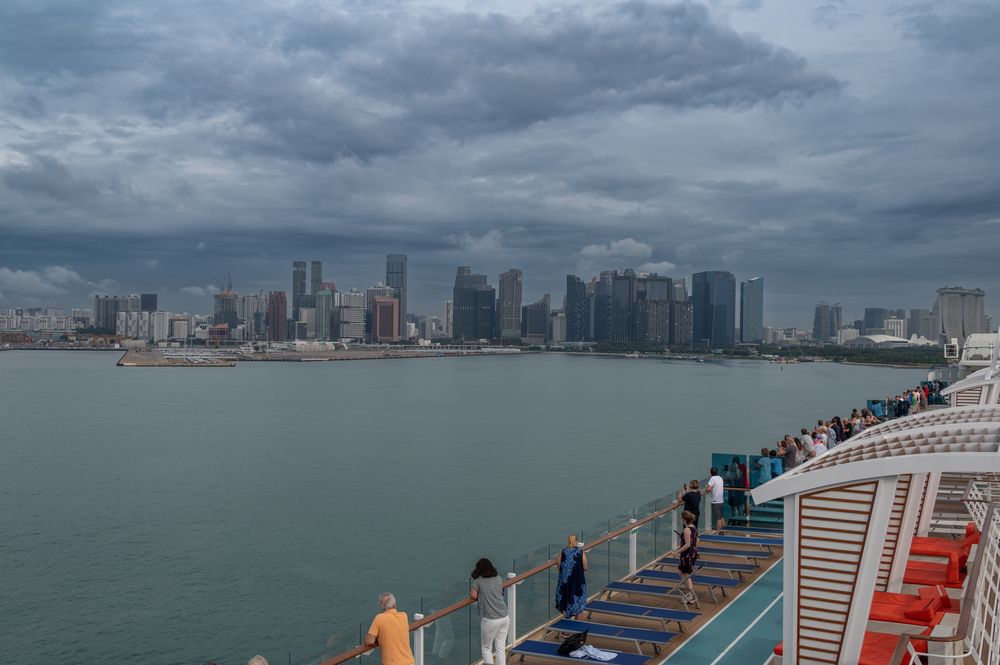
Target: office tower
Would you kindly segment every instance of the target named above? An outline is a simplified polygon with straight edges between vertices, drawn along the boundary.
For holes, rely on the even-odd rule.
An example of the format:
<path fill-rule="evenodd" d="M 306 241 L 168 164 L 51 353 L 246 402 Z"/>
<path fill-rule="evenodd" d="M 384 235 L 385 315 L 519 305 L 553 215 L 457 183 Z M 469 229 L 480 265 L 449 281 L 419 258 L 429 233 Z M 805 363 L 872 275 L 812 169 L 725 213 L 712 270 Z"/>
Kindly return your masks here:
<path fill-rule="evenodd" d="M 816 305 L 814 312 L 814 319 L 812 336 L 815 341 L 827 341 L 830 336 L 831 320 L 830 305 L 824 302 L 821 302 Z"/>
<path fill-rule="evenodd" d="M 688 295 L 686 285 L 686 278 L 680 278 L 673 281 L 673 296 L 672 300 L 675 302 L 683 302 L 688 299 Z"/>
<path fill-rule="evenodd" d="M 124 311 L 133 312 L 137 312 L 141 311 L 141 298 L 140 294 L 131 294 L 126 297 L 127 305 Z"/>
<path fill-rule="evenodd" d="M 544 344 L 548 337 L 550 309 L 550 295 L 545 293 L 540 300 L 522 307 L 521 309 L 519 334 L 523 342 L 527 344 Z"/>
<path fill-rule="evenodd" d="M 322 283 L 322 262 L 313 260 L 310 266 L 310 289 L 309 294 L 315 297 L 316 294 L 323 288 Z"/>
<path fill-rule="evenodd" d="M 889 315 L 889 311 L 884 308 L 864 308 L 863 331 L 866 334 L 876 334 L 884 330 L 884 321 Z"/>
<path fill-rule="evenodd" d="M 705 271 L 693 274 L 692 302 L 693 306 L 693 326 L 694 344 L 699 347 L 724 348 L 733 346 L 735 333 L 735 310 L 736 292 L 734 275 L 727 271 Z"/>
<path fill-rule="evenodd" d="M 292 319 L 297 321 L 299 317 L 299 308 L 301 305 L 302 296 L 306 294 L 306 263 L 303 261 L 294 261 L 292 264 L 292 289 L 291 293 L 292 303 Z"/>
<path fill-rule="evenodd" d="M 843 326 L 843 315 L 841 303 L 834 303 L 830 309 L 830 327 L 829 332 L 831 338 L 835 338 L 838 332 Z"/>
<path fill-rule="evenodd" d="M 488 284 L 486 275 L 474 275 L 468 266 L 461 266 L 457 269 L 453 292 L 453 338 L 469 341 L 493 338 L 495 325 L 495 289 Z"/>
<path fill-rule="evenodd" d="M 365 339 L 365 322 L 366 318 L 364 294 L 356 290 L 348 292 L 338 292 L 334 293 L 333 328 L 332 332 L 335 339 L 355 341 Z"/>
<path fill-rule="evenodd" d="M 680 301 L 674 301 L 671 305 L 669 346 L 676 349 L 690 349 L 693 344 L 693 304 L 690 298 Z"/>
<path fill-rule="evenodd" d="M 238 320 L 237 310 L 239 294 L 227 289 L 213 295 L 213 325 L 226 324 L 231 329 L 236 327 Z"/>
<path fill-rule="evenodd" d="M 901 338 L 908 338 L 907 324 L 907 320 L 895 317 L 885 318 L 884 325 L 885 334 L 888 335 Z"/>
<path fill-rule="evenodd" d="M 564 312 L 557 310 L 551 312 L 549 319 L 548 337 L 551 342 L 556 343 L 561 343 L 565 342 L 566 336 L 566 321 Z"/>
<path fill-rule="evenodd" d="M 599 342 L 612 340 L 613 322 L 613 280 L 618 271 L 602 271 L 599 276 L 593 283 L 593 340 Z"/>
<path fill-rule="evenodd" d="M 400 340 L 399 327 L 399 300 L 393 296 L 380 295 L 374 297 L 370 307 L 372 319 L 372 341 L 377 343 L 396 342 Z"/>
<path fill-rule="evenodd" d="M 621 274 L 615 273 L 612 279 L 612 295 L 611 340 L 615 342 L 633 342 L 636 338 L 636 319 L 637 279 L 633 270 L 627 269 Z"/>
<path fill-rule="evenodd" d="M 407 336 L 406 325 L 408 313 L 407 304 L 407 254 L 387 254 L 386 259 L 386 279 L 385 284 L 393 290 L 393 295 L 398 301 L 398 323 L 399 335 L 405 339 Z"/>
<path fill-rule="evenodd" d="M 763 325 L 764 321 L 763 312 L 764 286 L 762 277 L 755 277 L 741 283 L 740 292 L 740 338 L 742 343 L 763 343 Z"/>
<path fill-rule="evenodd" d="M 446 337 L 453 338 L 453 301 L 449 300 L 444 302 L 444 332 Z"/>
<path fill-rule="evenodd" d="M 963 345 L 966 337 L 971 334 L 988 332 L 984 307 L 984 291 L 980 289 L 968 289 L 956 287 L 945 287 L 937 290 L 937 297 L 933 309 L 933 315 L 938 318 L 939 324 L 938 337 L 949 343 L 953 339 L 957 339 L 959 345 Z"/>
<path fill-rule="evenodd" d="M 287 308 L 286 293 L 282 291 L 272 291 L 268 294 L 266 323 L 267 325 L 267 339 L 271 341 L 283 341 L 286 339 L 288 315 L 287 314 Z"/>
<path fill-rule="evenodd" d="M 927 337 L 924 327 L 925 323 L 925 319 L 931 316 L 931 310 L 918 308 L 916 309 L 910 309 L 909 313 L 907 329 L 909 336 L 915 335 L 923 337 Z"/>
<path fill-rule="evenodd" d="M 669 343 L 670 331 L 671 302 L 674 295 L 673 283 L 671 278 L 659 276 L 654 273 L 637 279 L 636 284 L 634 339 L 639 342 L 664 346 Z"/>
<path fill-rule="evenodd" d="M 590 341 L 592 337 L 591 323 L 592 319 L 592 295 L 588 294 L 587 285 L 580 279 L 574 275 L 567 275 L 566 281 L 567 285 L 566 290 L 565 310 L 566 324 L 566 342 L 579 342 Z"/>
<path fill-rule="evenodd" d="M 521 328 L 523 275 L 521 270 L 512 268 L 500 274 L 498 295 L 496 308 L 497 312 L 497 333 L 501 340 L 517 340 L 521 335 Z"/>
<path fill-rule="evenodd" d="M 316 339 L 322 341 L 330 341 L 332 337 L 331 331 L 333 303 L 333 292 L 328 289 L 320 289 L 314 296 L 316 303 L 315 311 L 316 315 L 315 332 Z"/>
<path fill-rule="evenodd" d="M 157 305 L 157 294 L 140 294 L 140 311 L 147 312 L 156 312 L 158 308 Z"/>
<path fill-rule="evenodd" d="M 315 339 L 316 327 L 316 310 L 312 307 L 299 307 L 299 320 L 296 324 L 304 324 L 304 328 L 305 332 L 304 336 L 298 336 L 300 328 L 297 328 L 296 339 L 306 340 L 309 339 Z"/>
<path fill-rule="evenodd" d="M 366 339 L 373 341 L 375 337 L 375 333 L 373 319 L 373 309 L 376 297 L 395 297 L 394 289 L 385 285 L 383 282 L 377 282 L 374 286 L 368 287 L 365 291 L 365 331 Z"/>

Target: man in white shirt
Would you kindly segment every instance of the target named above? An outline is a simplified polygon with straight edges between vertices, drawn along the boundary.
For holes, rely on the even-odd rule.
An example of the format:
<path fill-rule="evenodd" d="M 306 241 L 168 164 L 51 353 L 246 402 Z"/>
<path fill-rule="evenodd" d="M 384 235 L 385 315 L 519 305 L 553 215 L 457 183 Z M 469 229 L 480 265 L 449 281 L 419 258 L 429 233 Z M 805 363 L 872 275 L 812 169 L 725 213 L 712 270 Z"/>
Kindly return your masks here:
<path fill-rule="evenodd" d="M 724 482 L 716 467 L 710 469 L 710 477 L 706 489 L 706 493 L 710 493 L 711 517 L 712 521 L 715 525 L 717 531 L 721 531 L 725 525 L 725 521 L 723 517 L 724 489 Z"/>
<path fill-rule="evenodd" d="M 816 451 L 815 453 L 814 443 L 806 428 L 802 428 L 801 431 L 800 442 L 802 443 L 803 449 L 806 459 L 809 459 L 815 457 Z"/>

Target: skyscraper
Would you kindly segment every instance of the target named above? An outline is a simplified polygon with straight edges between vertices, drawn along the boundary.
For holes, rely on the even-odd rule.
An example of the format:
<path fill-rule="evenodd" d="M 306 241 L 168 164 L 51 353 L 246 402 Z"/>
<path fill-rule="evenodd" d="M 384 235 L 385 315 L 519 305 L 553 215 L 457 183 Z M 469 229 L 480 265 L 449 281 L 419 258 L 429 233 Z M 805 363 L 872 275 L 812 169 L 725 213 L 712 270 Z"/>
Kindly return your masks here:
<path fill-rule="evenodd" d="M 635 340 L 644 343 L 665 346 L 669 343 L 671 306 L 674 290 L 671 278 L 660 276 L 655 273 L 636 279 L 635 321 Z"/>
<path fill-rule="evenodd" d="M 236 292 L 226 289 L 213 295 L 213 325 L 226 324 L 231 331 L 236 327 L 238 320 L 237 310 L 238 306 L 239 296 Z"/>
<path fill-rule="evenodd" d="M 980 289 L 970 289 L 955 287 L 945 287 L 937 290 L 937 297 L 933 310 L 933 315 L 937 317 L 940 326 L 939 335 L 946 343 L 957 338 L 959 345 L 963 345 L 966 337 L 971 334 L 988 332 L 984 307 L 984 291 Z"/>
<path fill-rule="evenodd" d="M 314 294 L 315 302 L 315 338 L 320 341 L 328 341 L 332 339 L 331 327 L 333 304 L 333 292 L 328 289 L 322 289 Z"/>
<path fill-rule="evenodd" d="M 740 292 L 740 338 L 742 343 L 763 343 L 763 334 L 764 320 L 763 313 L 764 291 L 763 277 L 755 277 L 741 283 Z"/>
<path fill-rule="evenodd" d="M 313 260 L 311 263 L 310 295 L 315 296 L 323 288 L 322 283 L 322 262 Z"/>
<path fill-rule="evenodd" d="M 522 307 L 521 318 L 521 328 L 519 332 L 520 336 L 525 343 L 532 344 L 544 344 L 548 335 L 550 308 L 550 295 L 545 293 L 540 300 Z"/>
<path fill-rule="evenodd" d="M 267 339 L 271 341 L 284 341 L 287 329 L 287 304 L 286 293 L 282 291 L 271 291 L 268 295 L 267 314 L 266 318 L 267 326 Z"/>
<path fill-rule="evenodd" d="M 515 340 L 521 336 L 521 330 L 523 275 L 522 271 L 514 267 L 500 274 L 497 304 L 497 333 L 500 339 Z"/>
<path fill-rule="evenodd" d="M 693 330 L 694 344 L 699 347 L 724 348 L 733 346 L 735 334 L 735 310 L 736 292 L 734 275 L 727 271 L 705 271 L 693 274 Z"/>
<path fill-rule="evenodd" d="M 453 300 L 449 300 L 444 303 L 444 332 L 446 337 L 451 338 L 453 337 Z"/>
<path fill-rule="evenodd" d="M 147 312 L 156 312 L 158 308 L 157 303 L 157 294 L 140 294 L 140 311 Z"/>
<path fill-rule="evenodd" d="M 602 271 L 594 284 L 593 291 L 594 295 L 593 304 L 593 340 L 599 342 L 612 340 L 613 324 L 613 280 L 618 271 Z"/>
<path fill-rule="evenodd" d="M 395 296 L 375 296 L 371 304 L 372 326 L 372 342 L 394 342 L 400 340 L 398 311 L 399 301 Z"/>
<path fill-rule="evenodd" d="M 821 341 L 826 341 L 830 338 L 831 317 L 829 303 L 821 302 L 816 305 L 814 312 L 814 319 L 812 336 L 814 340 Z"/>
<path fill-rule="evenodd" d="M 633 270 L 627 269 L 621 274 L 615 273 L 612 279 L 612 323 L 611 340 L 617 342 L 632 342 L 636 340 L 636 317 L 637 279 Z"/>
<path fill-rule="evenodd" d="M 693 305 L 690 297 L 683 300 L 675 301 L 671 304 L 669 345 L 676 349 L 688 349 L 692 347 L 693 341 Z M 675 286 L 675 295 L 678 293 Z"/>
<path fill-rule="evenodd" d="M 592 317 L 592 297 L 588 293 L 586 284 L 574 275 L 567 275 L 566 299 L 565 304 L 566 330 L 566 342 L 584 342 L 592 339 L 591 321 Z"/>
<path fill-rule="evenodd" d="M 400 337 L 407 338 L 406 325 L 408 312 L 407 305 L 407 254 L 387 254 L 386 259 L 386 285 L 393 289 L 393 295 L 398 301 L 398 318 L 397 325 Z"/>
<path fill-rule="evenodd" d="M 297 321 L 299 317 L 299 308 L 301 305 L 302 296 L 306 294 L 306 263 L 303 261 L 294 261 L 292 264 L 292 289 L 291 293 L 292 301 L 292 318 Z"/>
<path fill-rule="evenodd" d="M 867 334 L 873 334 L 878 332 L 884 330 L 884 320 L 889 317 L 889 311 L 884 308 L 865 308 L 863 321 L 864 328 L 863 332 Z"/>
<path fill-rule="evenodd" d="M 496 301 L 494 288 L 488 284 L 486 275 L 473 275 L 469 266 L 461 266 L 457 269 L 453 292 L 453 338 L 471 341 L 482 339 L 490 339 L 494 338 Z"/>
<path fill-rule="evenodd" d="M 838 303 L 834 303 L 830 309 L 830 328 L 829 330 L 831 338 L 836 338 L 840 330 L 843 326 L 843 319 L 842 306 Z"/>

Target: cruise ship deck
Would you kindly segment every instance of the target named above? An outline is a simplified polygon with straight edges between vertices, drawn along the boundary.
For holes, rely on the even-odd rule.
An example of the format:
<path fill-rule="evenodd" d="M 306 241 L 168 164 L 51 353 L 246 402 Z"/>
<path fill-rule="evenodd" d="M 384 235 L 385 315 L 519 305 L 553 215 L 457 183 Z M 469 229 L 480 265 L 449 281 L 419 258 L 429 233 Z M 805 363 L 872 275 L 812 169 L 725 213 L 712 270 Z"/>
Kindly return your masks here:
<path fill-rule="evenodd" d="M 559 644 L 571 634 L 588 631 L 587 643 L 614 654 L 609 662 L 625 665 L 765 663 L 895 665 L 946 663 L 1000 665 L 1000 371 L 979 372 L 945 391 L 951 406 L 884 422 L 857 435 L 820 456 L 753 489 L 728 487 L 727 511 L 734 510 L 724 531 L 700 530 L 698 563 L 692 578 L 699 599 L 692 601 L 681 590 L 685 580 L 668 554 L 677 547 L 680 505 L 668 499 L 650 504 L 648 511 L 594 536 L 584 545 L 590 560 L 587 608 L 572 621 L 554 613 L 554 552 L 529 569 L 509 575 L 505 585 L 511 621 L 507 661 L 530 665 L 581 660 L 557 653 Z M 426 616 L 416 615 L 411 625 L 416 665 L 467 665 L 480 662 L 478 630 L 467 598 Z M 445 648 L 441 627 L 455 616 L 467 617 L 468 630 L 457 638 L 469 648 Z M 340 665 L 370 650 L 360 647 L 316 663 Z M 704 523 L 711 512 L 705 504 L 701 514 Z"/>

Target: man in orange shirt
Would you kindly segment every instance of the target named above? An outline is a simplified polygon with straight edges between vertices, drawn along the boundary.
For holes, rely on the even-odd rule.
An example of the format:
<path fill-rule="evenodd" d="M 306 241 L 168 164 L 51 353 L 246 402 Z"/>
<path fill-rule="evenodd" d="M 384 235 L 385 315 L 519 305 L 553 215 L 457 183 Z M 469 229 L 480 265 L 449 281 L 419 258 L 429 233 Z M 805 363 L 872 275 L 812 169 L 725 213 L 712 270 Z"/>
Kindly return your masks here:
<path fill-rule="evenodd" d="M 410 646 L 407 614 L 396 611 L 396 600 L 392 593 L 383 593 L 379 598 L 379 604 L 383 611 L 374 618 L 365 640 L 365 645 L 370 646 L 376 645 L 381 649 L 382 665 L 414 665 L 414 659 Z"/>

